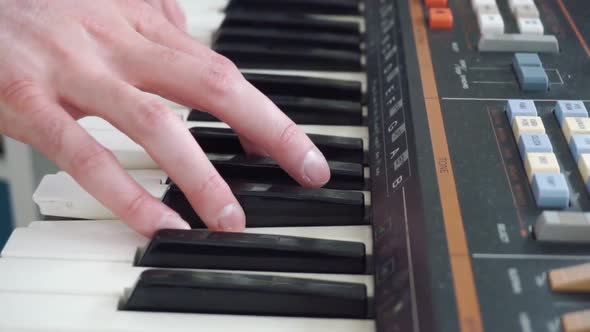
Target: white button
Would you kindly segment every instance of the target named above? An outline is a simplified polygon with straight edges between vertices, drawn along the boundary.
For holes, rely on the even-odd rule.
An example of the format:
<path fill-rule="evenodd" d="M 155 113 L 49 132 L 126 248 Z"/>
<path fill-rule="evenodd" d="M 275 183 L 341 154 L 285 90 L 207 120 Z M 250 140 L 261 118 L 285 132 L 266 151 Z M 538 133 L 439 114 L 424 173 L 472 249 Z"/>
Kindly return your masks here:
<path fill-rule="evenodd" d="M 545 134 L 545 129 L 541 118 L 537 116 L 515 116 L 513 120 L 512 124 L 514 135 L 517 142 L 522 134 Z"/>
<path fill-rule="evenodd" d="M 530 35 L 544 35 L 544 27 L 540 19 L 536 18 L 518 18 L 517 23 L 521 34 Z"/>
<path fill-rule="evenodd" d="M 590 134 L 590 118 L 576 117 L 568 117 L 564 119 L 562 125 L 562 130 L 565 137 L 569 144 L 571 136 L 575 134 L 586 134 L 586 135 Z"/>
<path fill-rule="evenodd" d="M 496 0 L 471 0 L 472 6 L 475 11 L 477 11 L 480 7 L 485 6 L 497 6 Z"/>
<path fill-rule="evenodd" d="M 496 3 L 495 2 L 492 4 L 485 4 L 475 8 L 475 10 L 478 15 L 481 14 L 500 14 L 500 12 Z"/>
<path fill-rule="evenodd" d="M 511 11 L 514 13 L 516 9 L 516 7 L 528 5 L 535 5 L 534 0 L 510 0 L 508 1 Z"/>
<path fill-rule="evenodd" d="M 590 175 L 590 154 L 581 154 L 579 159 L 578 162 L 578 168 L 585 184 L 588 182 Z"/>
<path fill-rule="evenodd" d="M 504 34 L 504 28 L 505 30 L 504 22 L 500 14 L 478 14 L 478 22 L 480 29 L 481 35 L 500 34 Z"/>
<path fill-rule="evenodd" d="M 520 18 L 539 18 L 540 14 L 537 8 L 533 3 L 532 5 L 528 4 L 530 5 L 521 5 L 516 7 L 514 11 L 514 15 L 515 15 L 517 19 Z"/>
<path fill-rule="evenodd" d="M 525 160 L 525 166 L 529 181 L 533 182 L 532 181 L 534 174 L 541 173 L 560 173 L 560 167 L 556 157 L 554 153 L 527 153 Z"/>

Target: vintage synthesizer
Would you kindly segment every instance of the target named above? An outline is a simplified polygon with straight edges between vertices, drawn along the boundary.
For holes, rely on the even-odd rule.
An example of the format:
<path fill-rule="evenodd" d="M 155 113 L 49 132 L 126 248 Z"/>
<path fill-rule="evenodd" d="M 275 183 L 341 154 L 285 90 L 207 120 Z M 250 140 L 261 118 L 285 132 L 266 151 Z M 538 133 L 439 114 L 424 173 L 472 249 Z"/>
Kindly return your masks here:
<path fill-rule="evenodd" d="M 82 119 L 81 124 L 122 163 L 142 186 L 181 214 L 195 228 L 191 231 L 164 230 L 147 240 L 128 229 L 63 172 L 45 176 L 33 198 L 47 219 L 15 230 L 0 257 L 0 331 L 332 331 L 518 331 L 569 332 L 590 331 L 590 69 L 590 4 L 582 0 L 184 0 L 190 33 L 234 61 L 248 79 L 276 103 L 307 132 L 329 160 L 333 176 L 326 189 L 299 189 L 272 160 L 245 158 L 236 137 L 228 127 L 205 113 L 171 104 L 230 185 L 247 212 L 248 230 L 242 234 L 208 232 L 181 192 L 138 145 L 101 119 Z"/>

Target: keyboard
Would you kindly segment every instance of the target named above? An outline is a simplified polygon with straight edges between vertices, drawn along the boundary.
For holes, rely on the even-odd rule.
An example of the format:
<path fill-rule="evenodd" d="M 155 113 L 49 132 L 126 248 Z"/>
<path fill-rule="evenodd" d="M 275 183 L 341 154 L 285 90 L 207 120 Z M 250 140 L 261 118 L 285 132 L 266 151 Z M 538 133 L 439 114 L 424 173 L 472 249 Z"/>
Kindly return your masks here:
<path fill-rule="evenodd" d="M 590 252 L 590 114 L 588 7 L 575 0 L 367 0 L 183 0 L 190 34 L 235 62 L 247 80 L 268 96 L 310 136 L 329 161 L 333 179 L 322 189 L 299 188 L 270 158 L 246 158 L 233 130 L 207 113 L 163 100 L 182 120 L 224 178 L 244 208 L 248 227 L 244 233 L 220 233 L 207 230 L 180 190 L 139 145 L 104 120 L 84 118 L 79 123 L 115 156 L 137 182 L 190 223 L 190 231 L 162 230 L 149 239 L 135 234 L 63 172 L 45 175 L 32 197 L 45 218 L 15 230 L 0 255 L 0 331 L 11 331 L 209 331 L 417 331 L 590 331 Z"/>

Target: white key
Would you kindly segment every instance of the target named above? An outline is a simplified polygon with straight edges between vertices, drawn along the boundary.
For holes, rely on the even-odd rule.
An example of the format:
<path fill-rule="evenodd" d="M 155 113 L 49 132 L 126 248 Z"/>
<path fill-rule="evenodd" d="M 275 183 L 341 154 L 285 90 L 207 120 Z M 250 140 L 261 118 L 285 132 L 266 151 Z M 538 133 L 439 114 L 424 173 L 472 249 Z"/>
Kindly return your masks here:
<path fill-rule="evenodd" d="M 33 201 L 39 206 L 41 214 L 51 216 L 58 216 L 66 218 L 107 219 L 115 219 L 115 215 L 81 187 L 75 180 L 65 173 L 45 175 L 33 195 Z M 168 188 L 168 185 L 161 184 L 160 179 L 138 178 L 137 181 L 146 191 L 158 199 L 162 199 Z"/>
<path fill-rule="evenodd" d="M 137 234 L 119 221 L 46 221 L 33 224 L 26 228 L 17 228 L 12 234 L 2 251 L 2 257 L 36 258 L 49 259 L 88 260 L 118 262 L 132 262 L 138 249 L 145 246 L 148 242 L 147 238 Z M 371 226 L 366 226 L 307 227 L 247 228 L 246 233 L 268 234 L 305 237 L 309 238 L 364 242 L 367 255 L 372 255 L 372 237 Z"/>
<path fill-rule="evenodd" d="M 500 14 L 478 14 L 478 24 L 480 29 L 480 33 L 483 35 L 500 34 L 504 34 L 505 28 L 504 22 Z"/>
<path fill-rule="evenodd" d="M 517 23 L 521 34 L 530 35 L 544 35 L 544 27 L 541 20 L 538 18 L 518 18 Z"/>
<path fill-rule="evenodd" d="M 132 266 L 130 263 L 122 263 L 98 261 L 79 261 L 20 258 L 3 257 L 0 261 L 0 291 L 73 294 L 98 295 L 121 295 L 124 289 L 133 287 L 142 272 L 150 268 Z M 368 275 L 294 273 L 247 271 L 231 271 L 236 273 L 280 276 L 331 281 L 361 283 L 366 284 L 368 297 L 372 297 L 374 293 L 373 276 Z M 228 272 L 219 270 L 190 270 L 193 271 Z"/>
<path fill-rule="evenodd" d="M 159 332 L 163 331 L 194 332 L 196 327 L 199 331 L 216 332 L 225 332 L 239 329 L 240 332 L 323 332 L 328 331 L 351 332 L 368 332 L 377 330 L 373 320 L 298 318 L 248 316 L 136 312 L 126 312 L 117 310 L 119 300 L 118 296 L 94 296 L 0 292 L 0 311 L 2 315 L 0 322 L 0 331 L 21 332 L 52 332 L 65 331 L 88 332 Z"/>
<path fill-rule="evenodd" d="M 514 13 L 517 7 L 528 5 L 535 5 L 535 4 L 534 0 L 508 0 L 508 3 L 511 10 Z"/>

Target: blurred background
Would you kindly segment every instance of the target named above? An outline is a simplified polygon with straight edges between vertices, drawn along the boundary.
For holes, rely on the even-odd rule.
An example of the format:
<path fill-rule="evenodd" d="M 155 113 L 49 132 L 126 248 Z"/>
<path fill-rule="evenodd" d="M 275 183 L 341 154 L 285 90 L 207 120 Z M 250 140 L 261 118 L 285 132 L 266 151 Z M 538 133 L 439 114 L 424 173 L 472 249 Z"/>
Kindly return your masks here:
<path fill-rule="evenodd" d="M 18 225 L 23 226 L 27 225 L 33 220 L 39 220 L 39 215 L 37 207 L 32 201 L 32 197 L 34 190 L 44 174 L 57 171 L 57 167 L 43 156 L 26 145 L 1 135 L 0 136 L 0 249 L 3 247 L 13 228 Z"/>

